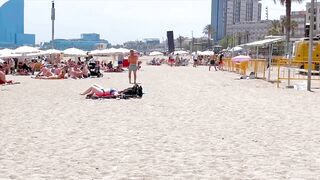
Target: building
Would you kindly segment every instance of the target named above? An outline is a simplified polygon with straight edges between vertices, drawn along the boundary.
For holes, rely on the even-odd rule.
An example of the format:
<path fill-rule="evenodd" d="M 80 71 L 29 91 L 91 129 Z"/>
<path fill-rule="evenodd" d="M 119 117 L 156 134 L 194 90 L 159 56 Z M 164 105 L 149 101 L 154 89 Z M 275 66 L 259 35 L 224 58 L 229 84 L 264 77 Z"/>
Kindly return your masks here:
<path fill-rule="evenodd" d="M 260 3 L 258 3 L 258 21 L 261 21 L 262 20 L 261 15 L 262 17 L 262 4 Z"/>
<path fill-rule="evenodd" d="M 160 43 L 160 39 L 156 38 L 147 38 L 143 39 L 143 42 L 147 44 L 147 45 L 151 45 L 151 46 L 155 45 L 159 45 Z"/>
<path fill-rule="evenodd" d="M 294 38 L 301 38 L 305 36 L 306 17 L 306 11 L 293 11 L 291 14 L 291 36 Z M 284 22 L 286 17 L 287 16 L 281 16 L 280 18 L 280 22 Z M 284 29 L 284 35 L 286 32 L 285 27 Z"/>
<path fill-rule="evenodd" d="M 320 34 L 320 20 L 319 22 L 320 18 L 320 2 L 316 2 L 318 3 L 315 3 L 314 16 L 314 28 L 315 32 L 313 33 L 317 34 Z M 309 2 L 307 3 L 306 4 L 306 24 L 310 24 L 311 7 L 311 3 Z"/>
<path fill-rule="evenodd" d="M 226 29 L 225 31 L 226 26 L 225 21 L 226 23 L 225 15 L 226 13 L 227 1 L 223 0 L 212 0 L 211 19 L 211 25 L 214 32 L 213 37 L 213 38 L 215 42 L 221 40 L 225 35 Z"/>
<path fill-rule="evenodd" d="M 227 20 L 226 29 L 226 34 L 227 36 L 236 38 L 238 44 L 246 43 L 262 39 L 268 35 L 268 30 L 271 25 L 271 21 L 261 21 L 261 13 L 262 4 L 258 2 L 261 0 L 227 0 L 227 11 L 226 16 Z"/>
<path fill-rule="evenodd" d="M 261 0 L 212 0 L 212 18 L 211 22 L 214 32 L 214 41 L 218 41 L 227 36 L 234 35 L 235 32 L 234 27 L 241 27 L 241 29 L 245 29 L 246 23 L 248 24 L 248 27 L 255 28 L 255 26 L 252 26 L 253 22 L 256 22 L 258 27 L 256 31 L 260 31 L 261 23 L 258 21 L 261 21 L 261 11 L 262 5 L 258 2 Z M 256 38 L 247 38 L 251 40 Z M 252 32 L 255 30 L 251 30 L 248 32 Z M 266 33 L 261 36 L 267 35 Z"/>
<path fill-rule="evenodd" d="M 33 34 L 25 34 L 24 31 L 24 0 L 7 0 L 2 4 L 0 4 L 0 47 L 4 48 L 5 47 L 13 48 L 17 46 L 26 45 L 34 45 L 35 43 L 35 35 Z"/>
<path fill-rule="evenodd" d="M 268 35 L 269 28 L 271 27 L 272 23 L 272 21 L 266 20 L 261 20 L 263 21 L 253 22 L 255 21 L 249 22 L 242 22 L 231 25 L 229 28 L 232 29 L 232 33 L 228 36 L 235 38 L 236 44 L 236 45 L 241 44 L 247 43 L 259 40 L 264 39 L 264 37 Z"/>
<path fill-rule="evenodd" d="M 51 41 L 43 44 L 41 48 L 44 49 L 48 49 L 52 48 L 52 42 L 53 44 L 55 49 L 62 50 L 64 50 L 70 48 L 76 48 L 81 49 L 87 51 L 89 51 L 97 49 L 101 49 L 102 47 L 106 47 L 110 46 L 109 42 L 107 40 L 101 39 L 99 34 L 91 33 L 87 34 L 81 34 L 81 38 L 79 39 L 55 39 L 53 42 Z"/>

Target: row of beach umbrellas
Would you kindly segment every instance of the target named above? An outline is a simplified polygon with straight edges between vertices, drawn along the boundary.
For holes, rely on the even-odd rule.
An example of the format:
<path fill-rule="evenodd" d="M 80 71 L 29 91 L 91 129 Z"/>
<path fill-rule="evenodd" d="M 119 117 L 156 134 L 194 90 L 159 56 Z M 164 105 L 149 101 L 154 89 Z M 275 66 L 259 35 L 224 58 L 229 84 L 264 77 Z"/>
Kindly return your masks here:
<path fill-rule="evenodd" d="M 117 48 L 119 49 L 113 48 L 100 50 L 96 50 L 89 52 L 84 51 L 80 49 L 74 48 L 70 48 L 63 51 L 55 50 L 56 49 L 43 50 L 39 50 L 38 48 L 27 46 L 23 46 L 16 49 L 4 49 L 0 50 L 0 58 L 11 58 L 24 56 L 25 57 L 35 57 L 45 55 L 59 54 L 63 54 L 66 56 L 74 56 L 83 57 L 88 55 L 99 56 L 103 56 L 114 55 L 125 54 L 123 55 L 129 54 L 130 50 L 129 49 L 121 48 Z"/>

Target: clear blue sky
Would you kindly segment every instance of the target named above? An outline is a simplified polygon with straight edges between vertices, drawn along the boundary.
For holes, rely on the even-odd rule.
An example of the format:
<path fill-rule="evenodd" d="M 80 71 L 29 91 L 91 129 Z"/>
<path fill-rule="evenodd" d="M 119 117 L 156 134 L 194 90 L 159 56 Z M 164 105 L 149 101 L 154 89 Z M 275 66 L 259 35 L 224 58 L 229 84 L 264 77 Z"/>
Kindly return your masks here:
<path fill-rule="evenodd" d="M 79 38 L 81 33 L 87 33 L 91 32 L 100 33 L 102 38 L 109 40 L 112 44 L 121 43 L 130 40 L 134 40 L 153 37 L 162 39 L 166 37 L 166 30 L 173 30 L 176 38 L 179 35 L 191 37 L 192 30 L 196 37 L 202 36 L 202 30 L 205 25 L 210 23 L 211 7 L 211 0 L 55 0 L 56 4 L 56 38 Z M 35 33 L 37 42 L 49 41 L 51 37 L 51 25 L 50 16 L 51 0 L 25 0 L 25 33 Z M 265 6 L 269 6 L 269 19 L 279 19 L 280 14 L 285 14 L 285 10 L 281 5 L 273 3 L 273 0 L 262 0 L 263 6 L 263 13 L 262 17 L 265 18 Z M 293 4 L 293 10 L 304 10 L 306 5 L 302 4 Z"/>

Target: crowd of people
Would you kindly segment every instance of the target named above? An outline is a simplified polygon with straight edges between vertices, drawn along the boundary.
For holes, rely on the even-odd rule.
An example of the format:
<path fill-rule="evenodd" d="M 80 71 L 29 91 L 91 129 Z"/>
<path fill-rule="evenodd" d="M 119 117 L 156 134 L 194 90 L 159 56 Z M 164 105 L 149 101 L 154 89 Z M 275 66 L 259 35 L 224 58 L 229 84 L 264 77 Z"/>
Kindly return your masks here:
<path fill-rule="evenodd" d="M 209 71 L 211 71 L 211 67 L 213 66 L 216 71 L 221 70 L 223 70 L 224 61 L 223 63 L 224 54 L 221 51 L 220 53 L 209 55 L 198 55 L 197 53 L 193 54 L 192 58 L 193 60 L 193 67 L 196 67 L 200 65 L 208 65 L 209 67 Z"/>

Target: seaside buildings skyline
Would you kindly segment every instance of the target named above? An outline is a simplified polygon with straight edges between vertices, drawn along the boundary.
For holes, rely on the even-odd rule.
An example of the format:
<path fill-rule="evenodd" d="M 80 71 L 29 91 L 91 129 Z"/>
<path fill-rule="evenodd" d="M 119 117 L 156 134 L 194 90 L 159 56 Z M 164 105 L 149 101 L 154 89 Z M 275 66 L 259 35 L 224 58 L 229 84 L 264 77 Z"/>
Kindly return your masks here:
<path fill-rule="evenodd" d="M 8 0 L 3 2 L 3 4 L 0 4 L 0 47 L 14 47 L 22 45 L 34 45 L 35 43 L 35 35 L 33 34 L 25 34 L 24 31 L 24 0 Z"/>
<path fill-rule="evenodd" d="M 142 3 L 135 0 L 129 1 L 125 6 L 120 2 L 115 0 L 105 1 L 98 1 L 93 3 L 87 0 L 77 2 L 77 8 L 72 8 L 74 3 L 67 1 L 56 0 L 57 11 L 56 32 L 56 38 L 63 39 L 72 39 L 82 33 L 87 32 L 92 32 L 99 33 L 103 39 L 106 39 L 113 44 L 119 44 L 131 40 L 141 40 L 147 37 L 155 37 L 162 40 L 166 37 L 165 32 L 169 29 L 185 37 L 191 37 L 193 32 L 194 37 L 203 37 L 202 30 L 204 26 L 210 23 L 210 2 L 188 0 L 170 1 L 162 2 L 158 1 L 154 3 L 144 2 Z M 47 42 L 51 39 L 51 27 L 50 14 L 51 0 L 43 1 L 25 0 L 25 32 L 37 35 L 36 43 Z M 154 6 L 159 8 L 169 5 L 166 12 L 175 12 L 176 16 L 168 18 L 166 15 L 160 15 L 153 13 Z M 284 13 L 283 7 L 278 4 L 274 5 L 274 8 L 269 8 L 271 12 L 268 18 L 275 19 L 275 14 Z M 140 11 L 129 17 L 126 10 L 133 5 L 136 7 L 143 7 L 144 11 Z M 90 8 L 98 10 L 86 15 L 77 10 L 84 8 Z M 272 0 L 262 0 L 262 12 L 264 13 L 265 6 Z M 116 16 L 111 16 L 107 14 L 115 14 L 111 9 L 118 9 L 121 13 Z M 130 31 L 126 31 L 126 27 L 132 27 L 133 23 L 135 28 L 131 28 Z M 105 11 L 100 11 L 99 7 L 104 7 Z M 183 19 L 179 18 L 179 15 L 184 15 Z M 4 1 L 0 0 L 0 7 Z M 297 8 L 293 3 L 293 10 Z M 196 16 L 186 12 L 193 12 Z M 171 16 L 173 13 L 165 13 Z M 111 18 L 102 18 L 104 17 L 113 17 Z M 174 24 L 174 28 L 170 27 Z M 146 14 L 151 15 L 146 17 Z M 180 6 L 174 6 L 178 4 Z M 199 12 L 195 11 L 199 9 Z"/>

